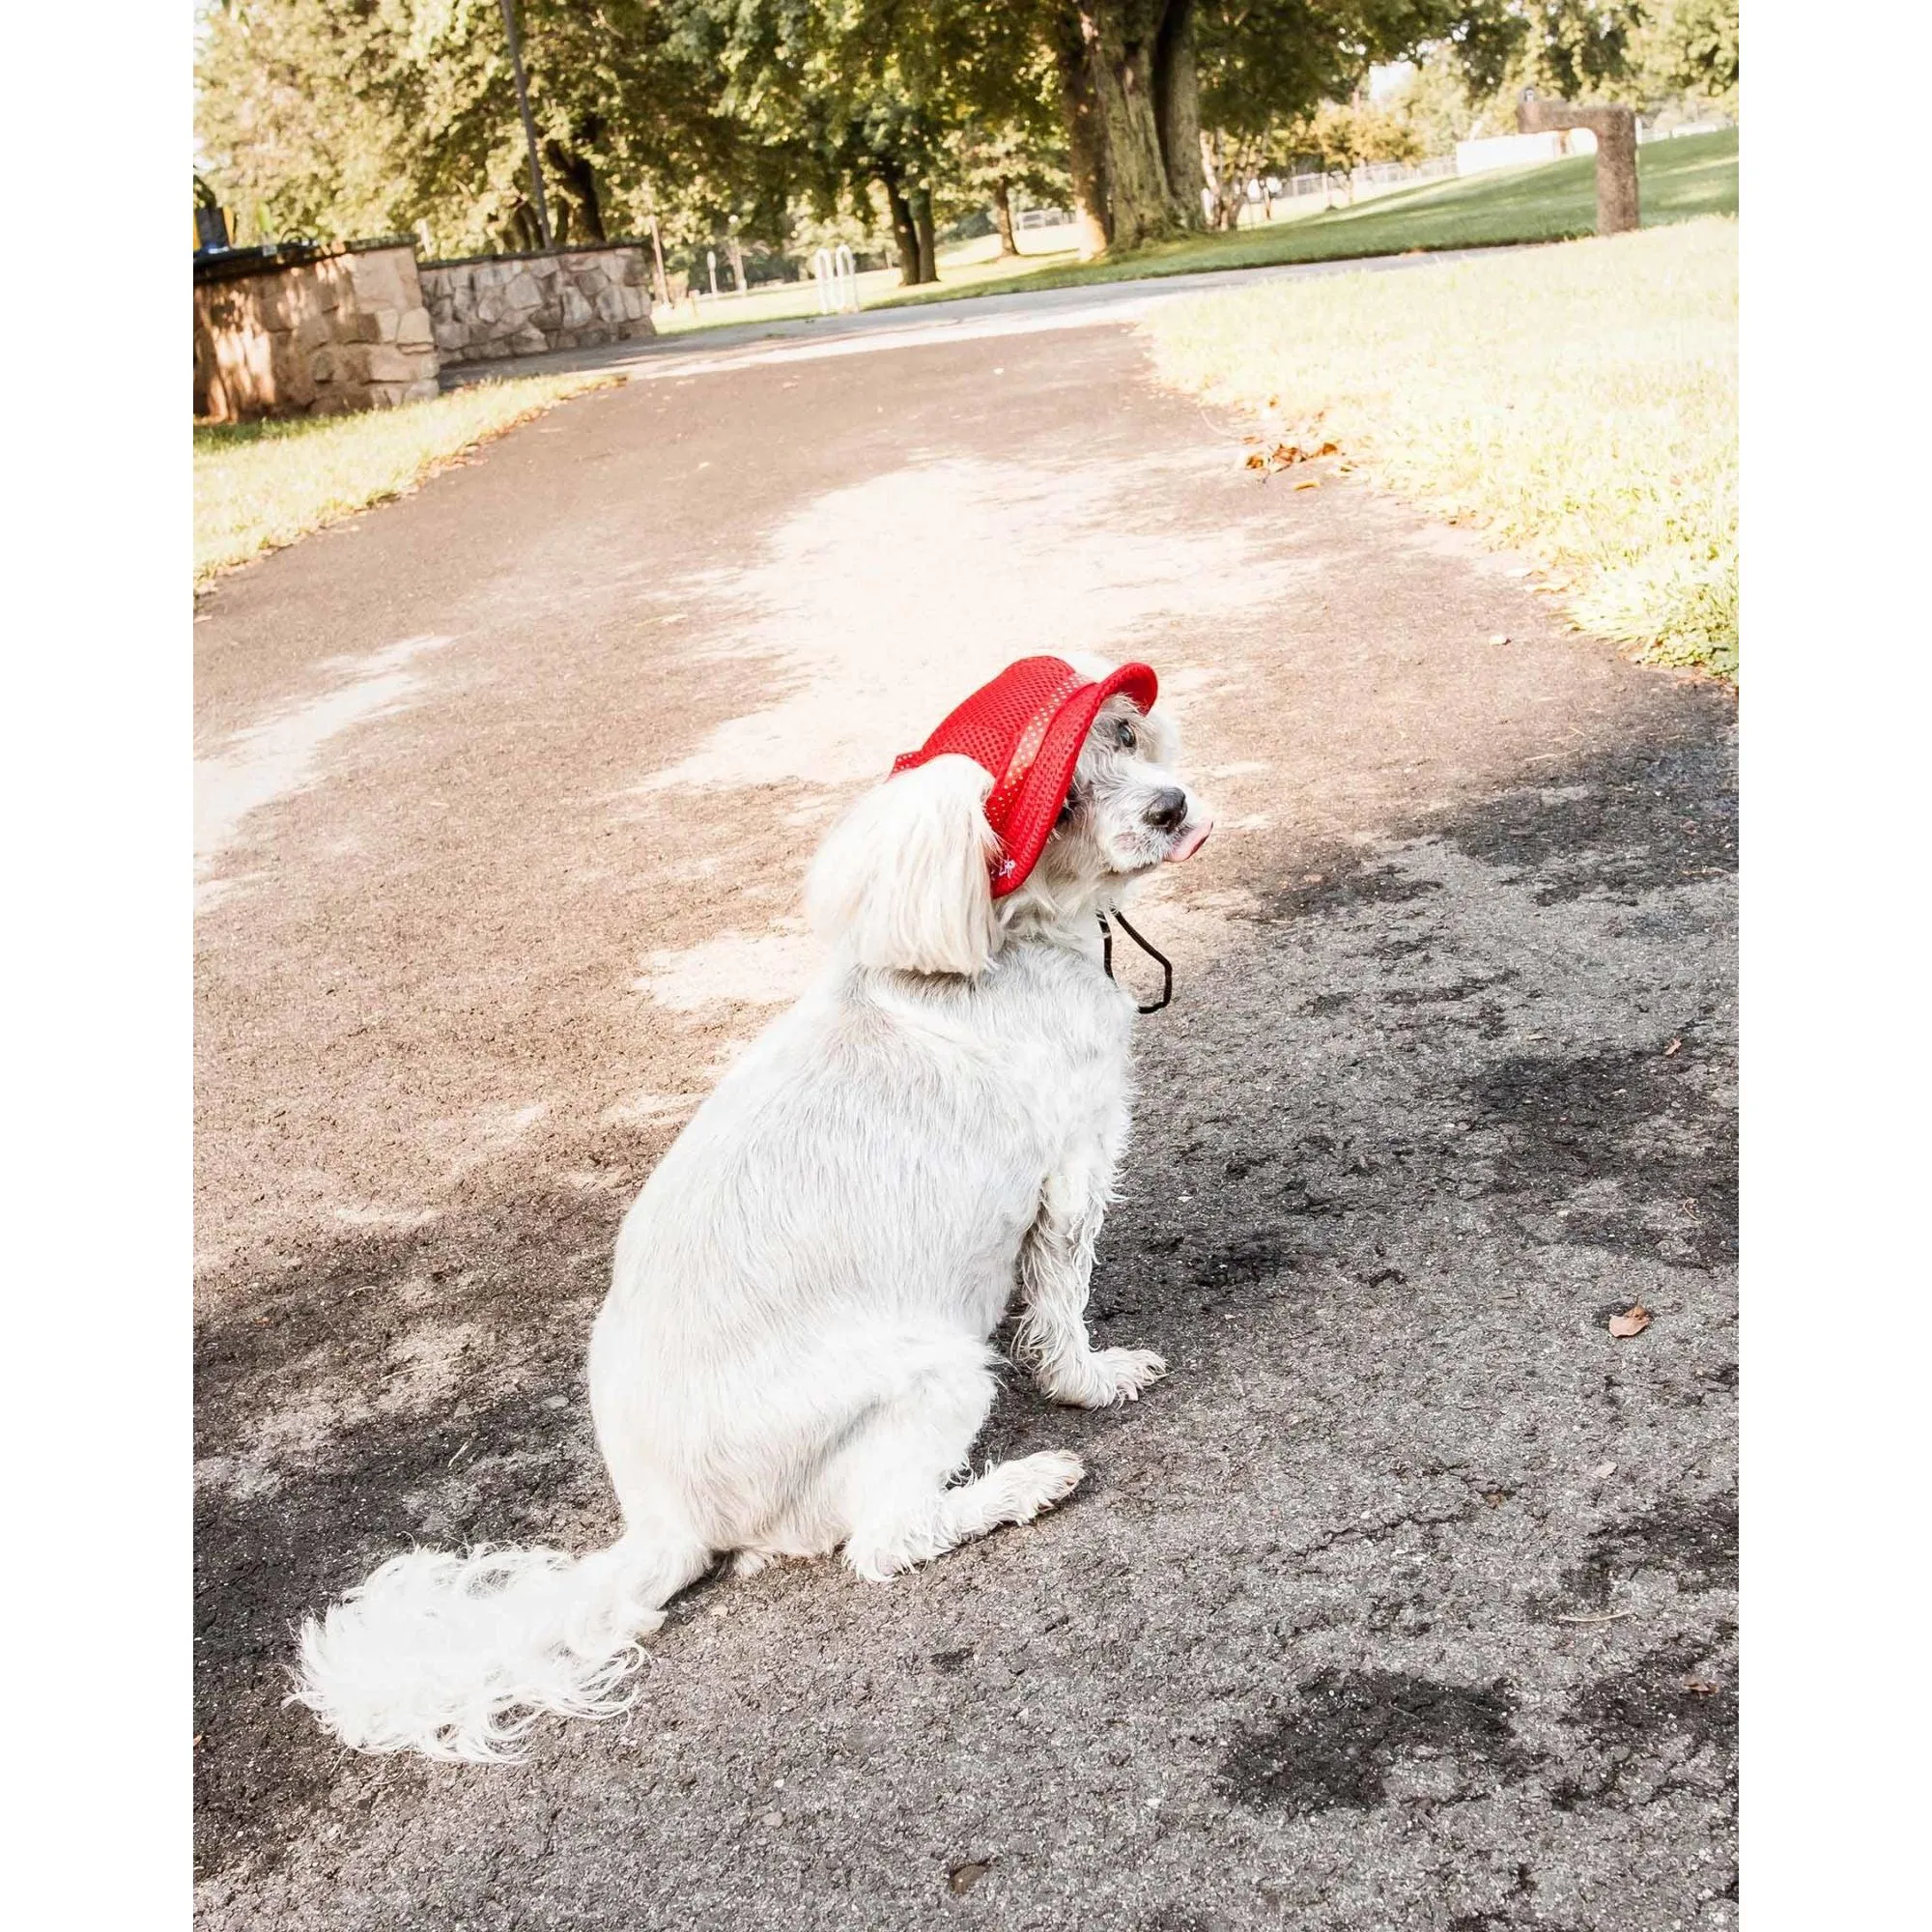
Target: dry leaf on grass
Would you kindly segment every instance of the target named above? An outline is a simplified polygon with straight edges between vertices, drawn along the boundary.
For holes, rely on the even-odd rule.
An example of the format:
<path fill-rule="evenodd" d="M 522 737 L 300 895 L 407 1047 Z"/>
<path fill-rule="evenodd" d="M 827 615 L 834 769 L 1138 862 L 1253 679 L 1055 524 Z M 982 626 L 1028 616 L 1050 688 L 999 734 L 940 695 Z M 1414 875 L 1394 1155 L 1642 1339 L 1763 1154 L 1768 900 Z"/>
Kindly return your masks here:
<path fill-rule="evenodd" d="M 1618 1339 L 1634 1338 L 1650 1325 L 1652 1319 L 1651 1313 L 1639 1303 L 1625 1312 L 1610 1317 L 1607 1324 L 1610 1335 Z"/>

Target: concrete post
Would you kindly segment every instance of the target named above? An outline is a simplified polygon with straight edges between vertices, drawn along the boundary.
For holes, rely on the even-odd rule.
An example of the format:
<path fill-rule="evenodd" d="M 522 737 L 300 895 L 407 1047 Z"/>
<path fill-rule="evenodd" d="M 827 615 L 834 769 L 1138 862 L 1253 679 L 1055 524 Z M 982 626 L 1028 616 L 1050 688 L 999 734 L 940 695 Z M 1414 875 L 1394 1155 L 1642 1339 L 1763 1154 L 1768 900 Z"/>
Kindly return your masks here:
<path fill-rule="evenodd" d="M 1525 90 L 1517 109 L 1518 131 L 1529 133 L 1586 128 L 1597 137 L 1596 175 L 1598 200 L 1598 234 L 1606 235 L 1635 230 L 1639 225 L 1639 212 L 1634 112 L 1630 107 L 1605 105 L 1580 106 L 1542 99 L 1531 90 Z"/>

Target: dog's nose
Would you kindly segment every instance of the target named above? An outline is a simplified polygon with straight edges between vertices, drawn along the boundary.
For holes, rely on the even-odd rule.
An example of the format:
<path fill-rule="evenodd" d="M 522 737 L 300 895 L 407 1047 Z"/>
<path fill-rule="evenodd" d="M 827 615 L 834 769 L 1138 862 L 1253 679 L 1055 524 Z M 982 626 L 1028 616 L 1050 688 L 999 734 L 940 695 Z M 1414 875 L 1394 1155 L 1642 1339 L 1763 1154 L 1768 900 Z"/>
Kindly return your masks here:
<path fill-rule="evenodd" d="M 1187 795 L 1179 787 L 1166 787 L 1156 794 L 1146 808 L 1145 820 L 1152 827 L 1163 832 L 1172 833 L 1178 831 L 1185 821 L 1188 809 Z"/>

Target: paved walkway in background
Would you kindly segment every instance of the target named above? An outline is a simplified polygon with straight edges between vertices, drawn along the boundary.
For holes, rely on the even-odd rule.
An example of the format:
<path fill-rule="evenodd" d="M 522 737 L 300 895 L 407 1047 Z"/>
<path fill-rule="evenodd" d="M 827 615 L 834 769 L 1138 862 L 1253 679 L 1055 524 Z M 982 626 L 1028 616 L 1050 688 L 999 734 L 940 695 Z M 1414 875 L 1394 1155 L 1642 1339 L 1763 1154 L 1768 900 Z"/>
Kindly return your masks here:
<path fill-rule="evenodd" d="M 570 401 L 422 489 L 221 581 L 197 616 L 201 909 L 198 964 L 198 1899 L 207 1928 L 365 1928 L 1247 1927 L 1727 1932 L 1736 1924 L 1732 708 L 1720 694 L 1637 669 L 1568 629 L 1511 563 L 1329 471 L 1302 491 L 1242 470 L 1238 429 L 1153 387 L 1130 331 L 1095 326 L 877 356 L 753 363 L 712 383 L 635 383 Z M 1066 1507 L 886 1588 L 817 1564 L 697 1585 L 676 1604 L 628 1722 L 544 1725 L 526 1765 L 492 1771 L 345 1756 L 285 1697 L 292 1627 L 409 1541 L 600 1543 L 614 1531 L 584 1401 L 583 1351 L 623 1208 L 700 1095 L 811 968 L 796 897 L 807 856 L 839 804 L 1010 656 L 1045 649 L 1142 655 L 1157 667 L 1221 828 L 1197 862 L 1157 882 L 1139 922 L 1177 960 L 1175 1005 L 1139 1024 L 1140 1122 L 1094 1275 L 1099 1337 L 1161 1350 L 1174 1375 L 1126 1412 L 1064 1412 L 1010 1379 L 982 1453 L 1077 1448 L 1094 1473 Z M 1639 1298 L 1655 1320 L 1627 1343 L 1605 1321 Z"/>
<path fill-rule="evenodd" d="M 721 326 L 635 341 L 448 368 L 441 377 L 445 389 L 483 380 L 590 370 L 623 371 L 633 380 L 711 372 L 755 360 L 794 359 L 947 342 L 961 342 L 1137 320 L 1154 303 L 1217 289 L 1350 272 L 1379 272 L 1517 250 L 1513 247 L 1437 251 L 1212 271 L 956 298 L 852 313 Z"/>

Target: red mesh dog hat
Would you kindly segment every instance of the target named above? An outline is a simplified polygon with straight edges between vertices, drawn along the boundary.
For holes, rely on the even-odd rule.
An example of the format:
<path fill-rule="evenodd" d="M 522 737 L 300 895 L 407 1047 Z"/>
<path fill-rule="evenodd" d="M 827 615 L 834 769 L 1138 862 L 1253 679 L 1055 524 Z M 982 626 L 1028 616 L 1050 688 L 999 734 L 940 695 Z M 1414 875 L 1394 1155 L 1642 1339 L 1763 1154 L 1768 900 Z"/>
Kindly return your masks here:
<path fill-rule="evenodd" d="M 1158 689 L 1155 673 L 1146 664 L 1124 664 L 1100 682 L 1088 679 L 1062 659 L 1039 655 L 1016 661 L 953 710 L 917 751 L 901 754 L 893 765 L 894 776 L 950 753 L 973 758 L 992 775 L 993 784 L 983 810 L 1005 849 L 993 871 L 992 892 L 996 898 L 1016 890 L 1030 874 L 1063 808 L 1088 730 L 1104 700 L 1123 691 L 1144 713 L 1153 706 Z"/>

